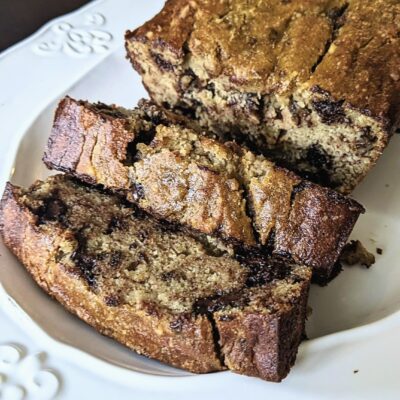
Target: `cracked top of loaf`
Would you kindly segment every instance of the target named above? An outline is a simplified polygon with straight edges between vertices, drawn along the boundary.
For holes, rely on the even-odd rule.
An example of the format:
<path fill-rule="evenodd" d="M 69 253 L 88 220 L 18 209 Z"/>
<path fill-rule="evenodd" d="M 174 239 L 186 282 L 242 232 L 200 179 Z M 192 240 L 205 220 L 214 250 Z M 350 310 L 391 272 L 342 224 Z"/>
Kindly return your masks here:
<path fill-rule="evenodd" d="M 396 0 L 264 0 L 168 0 L 163 9 L 158 15 L 135 31 L 127 33 L 128 47 L 130 40 L 150 43 L 155 48 L 164 47 L 163 54 L 166 58 L 162 60 L 165 69 L 179 60 L 190 67 L 196 75 L 206 80 L 218 78 L 226 88 L 258 93 L 286 93 L 306 89 L 328 91 L 333 98 L 344 99 L 348 104 L 388 125 L 396 122 L 399 110 L 400 76 L 400 3 Z"/>

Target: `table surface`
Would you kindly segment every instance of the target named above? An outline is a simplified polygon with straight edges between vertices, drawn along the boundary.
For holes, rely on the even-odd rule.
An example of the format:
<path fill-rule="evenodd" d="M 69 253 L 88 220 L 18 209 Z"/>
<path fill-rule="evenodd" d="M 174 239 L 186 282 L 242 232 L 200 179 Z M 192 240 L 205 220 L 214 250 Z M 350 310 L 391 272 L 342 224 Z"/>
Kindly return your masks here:
<path fill-rule="evenodd" d="M 88 0 L 0 0 L 0 52 L 32 34 L 46 22 L 56 17 L 72 11 L 89 2 Z"/>

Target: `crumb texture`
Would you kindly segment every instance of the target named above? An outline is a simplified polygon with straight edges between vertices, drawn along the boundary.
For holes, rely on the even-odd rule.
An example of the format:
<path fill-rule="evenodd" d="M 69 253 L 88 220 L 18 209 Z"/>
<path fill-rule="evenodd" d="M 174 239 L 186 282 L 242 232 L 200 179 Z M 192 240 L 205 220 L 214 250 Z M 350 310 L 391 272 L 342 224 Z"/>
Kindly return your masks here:
<path fill-rule="evenodd" d="M 71 311 L 103 333 L 116 339 L 139 353 L 194 372 L 209 372 L 229 368 L 237 372 L 257 376 L 267 380 L 279 381 L 285 377 L 293 364 L 304 328 L 306 302 L 311 276 L 311 268 L 291 264 L 284 260 L 271 258 L 264 265 L 252 266 L 244 265 L 234 257 L 230 248 L 216 239 L 191 235 L 161 224 L 124 203 L 120 196 L 105 194 L 97 189 L 84 186 L 64 175 L 57 175 L 44 182 L 36 182 L 30 189 L 22 189 L 8 184 L 1 203 L 0 214 L 0 229 L 5 243 L 21 260 L 40 286 Z M 236 337 L 239 330 L 251 338 L 246 346 L 250 349 L 240 360 L 231 353 L 230 337 L 240 341 L 242 336 Z M 252 339 L 252 327 L 247 323 L 255 318 L 264 328 Z M 258 340 L 270 343 L 268 348 L 256 346 Z M 254 361 L 253 354 L 266 362 L 268 367 Z"/>
<path fill-rule="evenodd" d="M 400 112 L 400 39 L 398 33 L 400 22 L 400 6 L 397 1 L 375 0 L 268 1 L 246 0 L 198 1 L 168 0 L 160 14 L 142 26 L 126 35 L 127 51 L 133 65 L 140 74 L 153 100 L 159 105 L 175 113 L 195 121 L 198 126 L 208 129 L 224 139 L 233 139 L 246 144 L 315 181 L 345 193 L 351 192 L 377 160 L 399 122 Z"/>
<path fill-rule="evenodd" d="M 218 250 L 205 245 L 200 241 L 177 232 L 171 232 L 148 219 L 137 215 L 131 208 L 121 205 L 117 198 L 103 195 L 85 187 L 81 187 L 66 179 L 59 178 L 46 184 L 40 184 L 20 200 L 39 218 L 39 223 L 45 230 L 46 224 L 60 224 L 73 233 L 69 252 L 60 252 L 57 256 L 60 262 L 77 270 L 95 292 L 101 294 L 106 301 L 128 304 L 137 308 L 156 305 L 178 313 L 187 312 L 191 310 L 196 299 L 215 295 L 220 292 L 229 292 L 241 288 L 246 280 L 246 271 L 224 251 L 222 244 Z"/>
<path fill-rule="evenodd" d="M 347 265 L 352 266 L 358 264 L 360 264 L 368 268 L 370 268 L 375 262 L 375 256 L 366 249 L 362 243 L 358 240 L 353 240 L 345 246 L 341 255 L 340 260 Z"/>
<path fill-rule="evenodd" d="M 125 110 L 126 117 L 103 115 L 100 107 L 71 99 L 66 99 L 60 103 L 53 129 L 44 158 L 47 165 L 51 168 L 67 172 L 86 182 L 98 184 L 124 195 L 141 209 L 162 221 L 196 232 L 220 238 L 234 247 L 251 264 L 256 258 L 259 262 L 270 254 L 288 257 L 298 263 L 312 266 L 316 275 L 324 282 L 332 277 L 338 257 L 359 215 L 364 210 L 358 203 L 333 191 L 311 183 L 280 167 L 267 159 L 231 142 L 221 143 L 214 138 L 195 131 L 179 121 L 170 119 L 152 104 L 144 103 L 137 109 L 130 111 Z M 100 161 L 93 155 L 106 154 L 104 147 L 109 152 L 113 148 L 112 163 L 117 168 L 110 170 L 105 164 L 105 159 Z M 66 132 L 59 126 L 73 126 L 72 121 L 82 121 Z M 87 127 L 83 121 L 90 121 L 90 126 L 96 126 L 97 131 Z M 82 143 L 74 149 L 71 140 Z M 75 167 L 69 167 L 73 158 Z M 120 177 L 115 171 L 122 171 Z"/>

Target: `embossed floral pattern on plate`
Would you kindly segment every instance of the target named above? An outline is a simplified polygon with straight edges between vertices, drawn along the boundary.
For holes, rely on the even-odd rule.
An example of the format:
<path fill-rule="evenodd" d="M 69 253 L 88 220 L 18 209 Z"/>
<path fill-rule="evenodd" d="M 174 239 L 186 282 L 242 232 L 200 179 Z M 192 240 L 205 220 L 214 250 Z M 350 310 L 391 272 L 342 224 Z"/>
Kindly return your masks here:
<path fill-rule="evenodd" d="M 45 34 L 48 38 L 35 43 L 32 48 L 35 54 L 46 56 L 50 56 L 61 53 L 74 57 L 85 57 L 94 54 L 106 53 L 109 49 L 109 44 L 113 39 L 113 35 L 104 29 L 106 22 L 106 18 L 100 13 L 86 14 L 81 25 L 74 25 L 70 22 L 62 21 L 58 22 L 51 26 Z"/>
<path fill-rule="evenodd" d="M 0 344 L 0 399 L 11 400 L 21 400 L 26 398 L 47 400 L 52 399 L 59 393 L 60 387 L 60 379 L 57 372 L 46 367 L 46 355 L 44 352 L 28 354 L 26 349 L 21 344 L 8 343 Z"/>

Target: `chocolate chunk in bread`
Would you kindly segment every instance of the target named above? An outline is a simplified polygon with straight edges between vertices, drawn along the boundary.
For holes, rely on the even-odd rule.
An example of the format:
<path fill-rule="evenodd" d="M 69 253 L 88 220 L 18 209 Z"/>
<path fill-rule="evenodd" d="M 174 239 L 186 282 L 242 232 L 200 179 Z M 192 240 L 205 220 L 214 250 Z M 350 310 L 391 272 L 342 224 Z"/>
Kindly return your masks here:
<path fill-rule="evenodd" d="M 280 163 L 298 171 L 304 176 L 344 193 L 350 193 L 377 161 L 400 121 L 400 5 L 397 1 L 375 0 L 324 0 L 320 1 L 228 0 L 215 1 L 211 0 L 168 0 L 160 13 L 140 27 L 126 34 L 127 54 L 154 102 L 172 112 L 193 119 L 196 124 L 213 132 L 225 139 L 236 139 Z"/>
<path fill-rule="evenodd" d="M 170 119 L 154 106 L 144 102 L 134 111 L 124 110 L 125 116 L 103 115 L 101 107 L 66 97 L 59 105 L 45 154 L 44 160 L 48 167 L 67 172 L 86 182 L 99 185 L 124 195 L 139 207 L 160 220 L 184 227 L 193 232 L 199 232 L 221 238 L 227 242 L 235 245 L 239 253 L 251 263 L 254 258 L 259 262 L 271 253 L 287 257 L 295 262 L 313 267 L 315 280 L 323 284 L 329 281 L 337 272 L 337 260 L 358 217 L 364 210 L 358 203 L 334 191 L 309 182 L 266 159 L 230 142 L 223 144 L 212 138 L 199 133 Z"/>
<path fill-rule="evenodd" d="M 292 265 L 285 260 L 271 259 L 257 271 L 237 261 L 231 248 L 223 243 L 203 235 L 196 236 L 166 229 L 155 220 L 127 205 L 120 196 L 105 194 L 94 188 L 89 188 L 64 175 L 58 175 L 36 183 L 27 190 L 8 184 L 2 199 L 0 211 L 0 231 L 5 243 L 21 261 L 39 285 L 65 307 L 103 334 L 113 338 L 141 354 L 196 373 L 212 372 L 226 369 L 272 381 L 280 381 L 286 376 L 294 362 L 304 330 L 307 297 L 311 276 L 310 267 Z M 256 275 L 264 278 L 250 279 Z"/>

